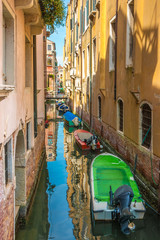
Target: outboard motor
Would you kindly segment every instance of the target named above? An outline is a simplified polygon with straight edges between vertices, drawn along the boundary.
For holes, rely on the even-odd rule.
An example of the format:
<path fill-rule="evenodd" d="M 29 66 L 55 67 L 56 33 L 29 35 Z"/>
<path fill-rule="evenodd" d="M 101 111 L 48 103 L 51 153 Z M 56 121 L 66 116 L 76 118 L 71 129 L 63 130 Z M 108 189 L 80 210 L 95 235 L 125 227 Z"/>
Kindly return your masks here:
<path fill-rule="evenodd" d="M 91 147 L 92 145 L 92 150 L 95 150 L 96 148 L 98 139 L 96 135 L 93 135 L 92 138 Z"/>
<path fill-rule="evenodd" d="M 94 135 L 87 139 L 84 139 L 84 143 L 85 141 L 87 145 L 91 145 L 93 151 L 94 149 L 95 151 L 98 139 L 96 135 L 92 134 Z"/>
<path fill-rule="evenodd" d="M 114 198 L 113 200 L 115 205 L 119 210 L 120 214 L 119 218 L 119 222 L 121 227 L 121 231 L 125 234 L 127 235 L 131 233 L 130 232 L 128 225 L 130 221 L 130 220 L 134 218 L 133 214 L 130 212 L 130 208 L 131 202 L 134 196 L 134 194 L 131 187 L 127 185 L 122 185 L 116 190 L 114 194 Z"/>
<path fill-rule="evenodd" d="M 86 139 L 84 139 L 84 143 L 85 141 L 87 145 L 90 145 L 92 142 L 92 135 L 90 138 Z"/>

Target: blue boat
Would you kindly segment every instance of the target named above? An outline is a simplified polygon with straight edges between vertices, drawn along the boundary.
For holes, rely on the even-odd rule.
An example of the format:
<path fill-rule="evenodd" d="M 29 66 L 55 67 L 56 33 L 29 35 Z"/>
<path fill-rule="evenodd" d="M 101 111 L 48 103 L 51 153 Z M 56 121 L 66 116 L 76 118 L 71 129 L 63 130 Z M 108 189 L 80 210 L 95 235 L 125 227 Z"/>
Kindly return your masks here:
<path fill-rule="evenodd" d="M 59 112 L 65 112 L 69 111 L 69 107 L 65 104 L 63 104 L 58 107 Z"/>
<path fill-rule="evenodd" d="M 64 121 L 68 126 L 77 126 L 75 127 L 81 126 L 81 124 L 82 120 L 76 115 L 69 111 L 68 111 L 63 115 Z"/>

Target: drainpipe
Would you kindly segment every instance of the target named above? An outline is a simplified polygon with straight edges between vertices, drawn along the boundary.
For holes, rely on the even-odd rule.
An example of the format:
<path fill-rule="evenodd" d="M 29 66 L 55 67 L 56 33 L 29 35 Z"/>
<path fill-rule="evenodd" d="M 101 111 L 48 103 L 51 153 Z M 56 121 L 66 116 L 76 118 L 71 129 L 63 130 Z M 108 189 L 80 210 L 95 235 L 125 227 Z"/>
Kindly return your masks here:
<path fill-rule="evenodd" d="M 92 29 L 93 23 L 91 19 L 90 20 L 90 127 L 92 130 Z M 93 8 L 93 1 L 94 0 L 90 1 L 90 12 Z"/>
<path fill-rule="evenodd" d="M 75 58 L 75 0 L 73 0 L 73 23 L 72 21 L 73 27 L 72 25 L 73 33 L 73 42 L 72 46 L 73 56 L 73 70 L 75 66 L 75 60 L 74 62 Z M 73 75 L 73 112 L 75 112 L 74 110 L 76 110 L 75 107 L 75 78 L 77 78 Z"/>
<path fill-rule="evenodd" d="M 33 87 L 34 103 L 34 135 L 35 139 L 37 135 L 37 67 L 36 62 L 37 64 L 36 57 L 36 37 L 34 34 L 33 39 Z"/>
<path fill-rule="evenodd" d="M 116 17 L 115 32 L 115 73 L 114 88 L 114 99 L 116 102 L 117 94 L 117 42 L 118 28 L 118 0 L 116 0 Z"/>
<path fill-rule="evenodd" d="M 83 88 L 82 73 L 83 68 L 82 65 L 82 56 L 83 58 L 82 53 L 83 52 L 82 45 L 82 38 L 83 24 L 83 2 L 82 0 L 82 7 L 81 5 L 82 9 L 81 26 L 81 52 L 80 50 L 81 54 L 81 94 L 80 92 L 81 96 L 81 107 L 82 105 L 81 114 L 81 120 L 83 120 Z"/>

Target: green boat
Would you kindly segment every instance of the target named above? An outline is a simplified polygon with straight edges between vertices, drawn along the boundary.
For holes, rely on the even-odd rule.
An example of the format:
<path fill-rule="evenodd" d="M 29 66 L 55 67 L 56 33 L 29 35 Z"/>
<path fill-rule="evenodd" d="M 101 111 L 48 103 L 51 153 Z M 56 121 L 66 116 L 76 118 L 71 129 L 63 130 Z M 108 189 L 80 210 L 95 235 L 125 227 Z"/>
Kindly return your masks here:
<path fill-rule="evenodd" d="M 129 234 L 130 232 L 129 228 L 133 228 L 134 224 L 131 224 L 130 221 L 135 218 L 136 219 L 143 219 L 145 211 L 145 209 L 142 198 L 135 180 L 129 166 L 122 160 L 116 156 L 111 154 L 105 153 L 97 156 L 93 161 L 91 165 L 91 173 L 90 177 L 91 183 L 91 199 L 93 215 L 95 220 L 104 220 L 109 221 L 118 219 L 120 223 L 122 232 L 125 234 Z"/>

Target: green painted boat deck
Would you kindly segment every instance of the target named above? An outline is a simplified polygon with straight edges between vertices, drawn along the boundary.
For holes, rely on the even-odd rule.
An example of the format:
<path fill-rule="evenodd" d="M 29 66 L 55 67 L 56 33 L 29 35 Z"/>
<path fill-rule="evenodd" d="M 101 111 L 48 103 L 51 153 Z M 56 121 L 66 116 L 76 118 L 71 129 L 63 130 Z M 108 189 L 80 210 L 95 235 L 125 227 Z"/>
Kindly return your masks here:
<path fill-rule="evenodd" d="M 129 166 L 123 161 L 118 158 L 118 157 L 110 155 L 100 155 L 94 160 L 93 165 L 93 169 L 94 189 L 94 197 L 99 201 L 105 201 L 109 202 L 110 201 L 109 190 L 110 192 L 110 187 L 111 185 L 112 189 L 113 194 L 119 186 L 126 184 L 129 185 L 132 189 L 134 193 L 134 197 L 132 201 L 136 200 L 137 202 L 141 202 L 139 190 Z"/>

